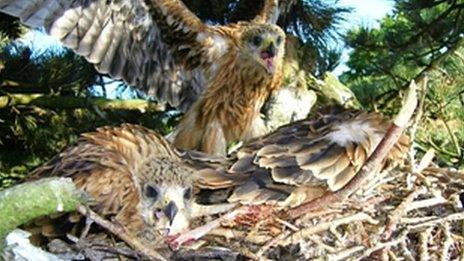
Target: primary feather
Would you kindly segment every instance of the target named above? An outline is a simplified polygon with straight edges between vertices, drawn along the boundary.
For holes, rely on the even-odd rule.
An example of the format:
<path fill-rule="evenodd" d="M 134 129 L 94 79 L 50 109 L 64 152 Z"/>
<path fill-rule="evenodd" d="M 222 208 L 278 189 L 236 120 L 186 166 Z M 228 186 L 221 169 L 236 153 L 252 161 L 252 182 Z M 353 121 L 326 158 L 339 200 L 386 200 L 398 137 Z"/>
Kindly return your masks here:
<path fill-rule="evenodd" d="M 98 71 L 123 80 L 128 84 L 147 90 L 158 98 L 182 109 L 190 107 L 187 112 L 175 135 L 175 143 L 178 147 L 186 149 L 198 149 L 209 153 L 224 154 L 226 145 L 233 141 L 245 140 L 263 134 L 266 130 L 259 113 L 262 106 L 268 95 L 280 86 L 285 33 L 279 28 L 269 22 L 275 22 L 277 15 L 277 0 L 267 0 L 262 12 L 252 21 L 220 26 L 207 25 L 197 17 L 179 0 L 0 0 L 0 10 L 4 12 L 20 18 L 22 22 L 32 27 L 44 26 L 47 32 L 94 64 Z"/>
<path fill-rule="evenodd" d="M 229 166 L 214 172 L 209 172 L 202 176 L 198 175 L 197 182 L 202 187 L 210 189 L 227 187 L 232 183 L 232 187 L 236 187 L 228 201 L 249 204 L 278 203 L 284 206 L 295 206 L 319 196 L 328 191 L 337 191 L 344 187 L 356 174 L 384 136 L 390 123 L 387 118 L 376 113 L 344 111 L 338 111 L 313 118 L 310 118 L 281 127 L 272 133 L 260 138 L 253 140 L 237 151 L 229 160 Z M 402 157 L 407 150 L 409 143 L 408 137 L 403 135 L 390 153 L 388 159 L 394 160 Z"/>

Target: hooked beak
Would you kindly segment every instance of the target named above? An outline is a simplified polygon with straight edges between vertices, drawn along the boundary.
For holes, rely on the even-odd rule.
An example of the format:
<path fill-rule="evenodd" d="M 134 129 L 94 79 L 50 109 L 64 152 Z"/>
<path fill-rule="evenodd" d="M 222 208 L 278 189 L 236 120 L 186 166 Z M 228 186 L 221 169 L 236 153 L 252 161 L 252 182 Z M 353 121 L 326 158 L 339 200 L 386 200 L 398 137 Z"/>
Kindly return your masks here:
<path fill-rule="evenodd" d="M 164 213 L 168 218 L 170 222 L 170 225 L 172 225 L 172 223 L 178 211 L 178 209 L 174 202 L 172 200 L 166 207 L 164 211 Z"/>
<path fill-rule="evenodd" d="M 277 50 L 273 42 L 271 41 L 267 47 L 262 51 L 260 53 L 260 58 L 262 59 L 269 74 L 272 74 L 274 71 L 274 59 L 277 53 Z"/>

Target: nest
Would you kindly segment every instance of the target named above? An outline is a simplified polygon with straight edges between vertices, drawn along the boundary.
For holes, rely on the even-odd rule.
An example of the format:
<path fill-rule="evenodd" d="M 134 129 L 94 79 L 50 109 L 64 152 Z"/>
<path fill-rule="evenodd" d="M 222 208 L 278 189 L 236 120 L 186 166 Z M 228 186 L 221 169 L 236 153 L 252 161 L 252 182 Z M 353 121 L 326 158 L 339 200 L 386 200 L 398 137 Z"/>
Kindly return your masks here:
<path fill-rule="evenodd" d="M 419 166 L 387 169 L 374 176 L 388 150 L 396 141 L 415 107 L 414 96 L 415 84 L 411 84 L 411 91 L 400 113 L 404 117 L 391 127 L 382 141 L 354 179 L 340 190 L 293 209 L 280 211 L 270 206 L 241 206 L 213 220 L 196 220 L 195 229 L 186 232 L 174 238 L 165 238 L 169 245 L 178 251 L 171 251 L 162 241 L 153 243 L 165 248 L 154 249 L 129 236 L 125 231 L 82 206 L 77 207 L 79 212 L 87 216 L 87 220 L 94 221 L 110 232 L 103 233 L 90 233 L 87 226 L 80 238 L 68 237 L 74 244 L 65 244 L 61 241 L 52 241 L 49 245 L 49 250 L 53 249 L 66 259 L 87 258 L 93 260 L 122 256 L 138 259 L 162 259 L 167 258 L 181 260 L 223 260 L 251 259 L 300 260 L 313 259 L 346 260 L 372 259 L 387 260 L 448 260 L 457 259 L 464 260 L 464 211 L 463 207 L 464 193 L 464 173 L 454 170 L 435 167 L 427 167 L 433 157 L 424 156 Z M 130 247 L 121 242 L 116 241 L 114 235 L 125 241 Z"/>
<path fill-rule="evenodd" d="M 464 173 L 458 171 L 433 167 L 428 167 L 417 174 L 399 168 L 382 171 L 344 202 L 332 204 L 324 208 L 312 211 L 295 219 L 289 218 L 285 212 L 275 210 L 269 206 L 257 206 L 249 208 L 247 212 L 225 218 L 229 213 L 222 216 L 220 226 L 193 243 L 182 246 L 178 251 L 172 251 L 165 247 L 155 250 L 163 256 L 178 260 L 240 260 L 244 259 L 299 260 L 315 259 L 342 260 L 374 259 L 389 260 L 451 260 L 464 258 L 464 210 L 461 203 L 464 198 Z M 144 254 L 116 240 L 110 232 L 91 233 L 83 239 L 67 237 L 76 243 L 67 244 L 59 240 L 52 241 L 48 246 L 48 250 L 68 259 L 86 259 L 97 260 L 120 256 L 124 256 L 135 259 L 143 259 Z M 218 220 L 203 220 L 197 220 L 193 226 L 209 224 Z M 88 216 L 95 220 L 97 216 Z"/>
<path fill-rule="evenodd" d="M 368 258 L 387 260 L 403 259 L 408 260 L 447 260 L 463 258 L 464 230 L 464 211 L 462 207 L 464 192 L 464 173 L 447 169 L 427 168 L 419 174 L 398 169 L 383 171 L 345 202 L 332 205 L 326 208 L 308 213 L 295 220 L 287 220 L 265 209 L 260 209 L 260 219 L 236 220 L 230 228 L 221 228 L 212 235 L 206 237 L 196 246 L 209 247 L 214 254 L 214 247 L 220 247 L 220 252 L 226 249 L 237 256 L 242 256 L 253 259 L 295 260 L 302 259 L 354 260 Z M 189 256 L 194 256 L 194 252 L 188 251 Z"/>

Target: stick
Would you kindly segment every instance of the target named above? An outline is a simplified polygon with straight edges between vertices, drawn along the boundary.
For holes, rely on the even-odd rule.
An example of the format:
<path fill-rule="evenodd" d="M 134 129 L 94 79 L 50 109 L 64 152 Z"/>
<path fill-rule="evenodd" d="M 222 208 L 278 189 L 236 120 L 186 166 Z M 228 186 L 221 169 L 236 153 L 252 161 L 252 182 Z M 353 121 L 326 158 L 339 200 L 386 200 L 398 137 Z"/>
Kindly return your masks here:
<path fill-rule="evenodd" d="M 408 232 L 407 230 L 403 230 L 397 237 L 390 241 L 384 242 L 385 243 L 380 243 L 371 248 L 364 250 L 361 256 L 357 258 L 357 260 L 361 260 L 370 257 L 371 254 L 380 250 L 390 248 L 399 244 L 404 241 L 406 236 L 407 236 Z"/>
<path fill-rule="evenodd" d="M 322 223 L 314 226 L 303 229 L 297 232 L 290 235 L 280 242 L 281 245 L 287 245 L 297 241 L 302 240 L 312 235 L 329 229 L 332 227 L 337 227 L 344 224 L 355 222 L 367 222 L 371 224 L 378 224 L 378 221 L 374 219 L 370 216 L 363 212 L 360 212 L 355 214 L 346 216 L 327 222 Z"/>
<path fill-rule="evenodd" d="M 325 207 L 329 204 L 342 201 L 357 190 L 365 181 L 370 179 L 377 172 L 390 150 L 396 143 L 401 135 L 413 113 L 417 105 L 416 83 L 411 82 L 410 87 L 402 108 L 393 122 L 387 132 L 370 157 L 366 161 L 361 169 L 351 181 L 344 187 L 337 192 L 327 193 L 321 197 L 287 211 L 288 215 L 292 218 L 296 218 L 312 210 Z"/>
<path fill-rule="evenodd" d="M 154 250 L 147 247 L 135 237 L 134 237 L 127 233 L 123 227 L 117 226 L 101 217 L 96 213 L 82 205 L 77 205 L 77 211 L 84 216 L 86 216 L 105 229 L 111 233 L 115 235 L 125 242 L 134 249 L 140 252 L 142 255 L 150 260 L 167 260 Z"/>
<path fill-rule="evenodd" d="M 211 231 L 221 226 L 221 223 L 232 220 L 239 215 L 249 213 L 252 211 L 252 207 L 248 206 L 243 206 L 236 209 L 231 212 L 224 215 L 214 220 L 194 229 L 180 234 L 175 236 L 170 240 L 168 240 L 168 245 L 175 250 L 179 249 L 181 245 L 190 242 L 194 241 L 202 237 Z"/>
<path fill-rule="evenodd" d="M 405 215 L 407 212 L 407 208 L 416 197 L 424 193 L 425 189 L 421 187 L 421 188 L 418 189 L 409 194 L 397 207 L 389 216 L 388 219 L 383 238 L 386 240 L 390 238 L 398 223 L 401 217 Z"/>
<path fill-rule="evenodd" d="M 459 213 L 455 213 L 447 215 L 443 217 L 438 217 L 431 220 L 426 221 L 412 225 L 409 225 L 408 228 L 411 232 L 418 232 L 423 230 L 424 229 L 448 222 L 463 220 L 464 220 L 464 212 L 457 212 Z"/>
<path fill-rule="evenodd" d="M 450 226 L 449 222 L 446 222 L 441 226 L 444 234 L 445 239 L 443 243 L 440 260 L 443 261 L 449 260 L 450 249 L 453 243 L 452 234 L 450 230 L 451 229 Z"/>

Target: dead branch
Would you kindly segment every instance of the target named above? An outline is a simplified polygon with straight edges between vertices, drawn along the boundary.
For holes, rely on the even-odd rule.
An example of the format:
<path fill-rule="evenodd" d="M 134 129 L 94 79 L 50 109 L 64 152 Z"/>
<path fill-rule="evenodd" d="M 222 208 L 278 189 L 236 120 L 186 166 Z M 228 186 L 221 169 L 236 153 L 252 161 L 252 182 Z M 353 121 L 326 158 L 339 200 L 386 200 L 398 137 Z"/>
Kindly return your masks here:
<path fill-rule="evenodd" d="M 322 223 L 317 225 L 302 229 L 299 231 L 292 234 L 287 237 L 281 242 L 278 244 L 285 245 L 294 243 L 309 237 L 310 236 L 330 229 L 335 228 L 341 225 L 356 222 L 367 222 L 371 224 L 378 224 L 378 221 L 374 219 L 370 216 L 362 212 L 346 216 L 327 222 Z"/>
<path fill-rule="evenodd" d="M 397 237 L 392 240 L 390 240 L 386 242 L 380 243 L 376 245 L 375 246 L 364 250 L 362 254 L 358 259 L 362 259 L 370 257 L 373 253 L 378 251 L 384 249 L 390 248 L 400 244 L 402 242 L 404 242 L 406 235 L 407 237 L 408 232 L 407 230 L 403 230 Z"/>
<path fill-rule="evenodd" d="M 407 212 L 414 210 L 423 208 L 427 208 L 432 207 L 438 205 L 449 203 L 449 201 L 444 198 L 440 196 L 439 196 L 432 198 L 423 200 L 415 201 L 408 205 L 406 209 Z"/>
<path fill-rule="evenodd" d="M 126 232 L 124 228 L 116 225 L 108 221 L 101 217 L 96 213 L 86 207 L 82 205 L 77 205 L 77 211 L 82 215 L 86 216 L 105 229 L 111 233 L 115 235 L 125 242 L 130 246 L 136 250 L 140 252 L 141 256 L 143 256 L 150 260 L 167 260 L 154 250 L 149 248 L 140 241 L 140 240 Z"/>
<path fill-rule="evenodd" d="M 422 231 L 419 235 L 419 250 L 418 248 L 419 256 L 420 260 L 431 260 L 429 254 L 428 250 L 428 246 L 429 238 L 433 229 L 433 227 L 428 227 L 426 230 Z"/>
<path fill-rule="evenodd" d="M 409 225 L 408 229 L 412 232 L 417 232 L 421 231 L 430 227 L 433 227 L 446 222 L 450 222 L 455 221 L 464 220 L 464 212 L 458 212 L 441 217 L 437 217 L 430 220 L 418 223 L 413 225 Z"/>
<path fill-rule="evenodd" d="M 443 232 L 445 239 L 443 242 L 443 243 L 440 260 L 443 261 L 449 260 L 449 254 L 451 246 L 453 242 L 450 229 L 450 224 L 447 222 L 440 226 Z"/>
<path fill-rule="evenodd" d="M 180 234 L 175 236 L 168 242 L 170 246 L 174 249 L 179 249 L 180 246 L 186 243 L 191 242 L 198 239 L 202 237 L 214 229 L 219 228 L 223 222 L 231 221 L 241 214 L 246 214 L 252 212 L 252 206 L 243 206 L 236 209 L 231 212 L 224 215 L 219 218 L 212 221 L 202 226 L 198 227 L 194 229 Z"/>
<path fill-rule="evenodd" d="M 412 120 L 411 126 L 409 129 L 409 138 L 410 136 L 411 141 L 414 141 L 418 127 L 421 121 L 423 115 L 426 96 L 428 84 L 428 77 L 424 77 L 423 80 L 420 85 L 421 86 L 420 95 L 418 106 L 416 113 Z M 415 159 L 415 149 L 412 145 L 409 151 L 409 156 L 410 166 L 412 167 L 411 171 L 414 172 L 421 172 L 416 170 Z"/>
<path fill-rule="evenodd" d="M 407 212 L 407 208 L 416 197 L 424 193 L 425 189 L 422 187 L 418 189 L 417 189 L 408 195 L 389 216 L 383 238 L 386 240 L 390 238 L 398 223 L 401 217 L 405 215 Z"/>

